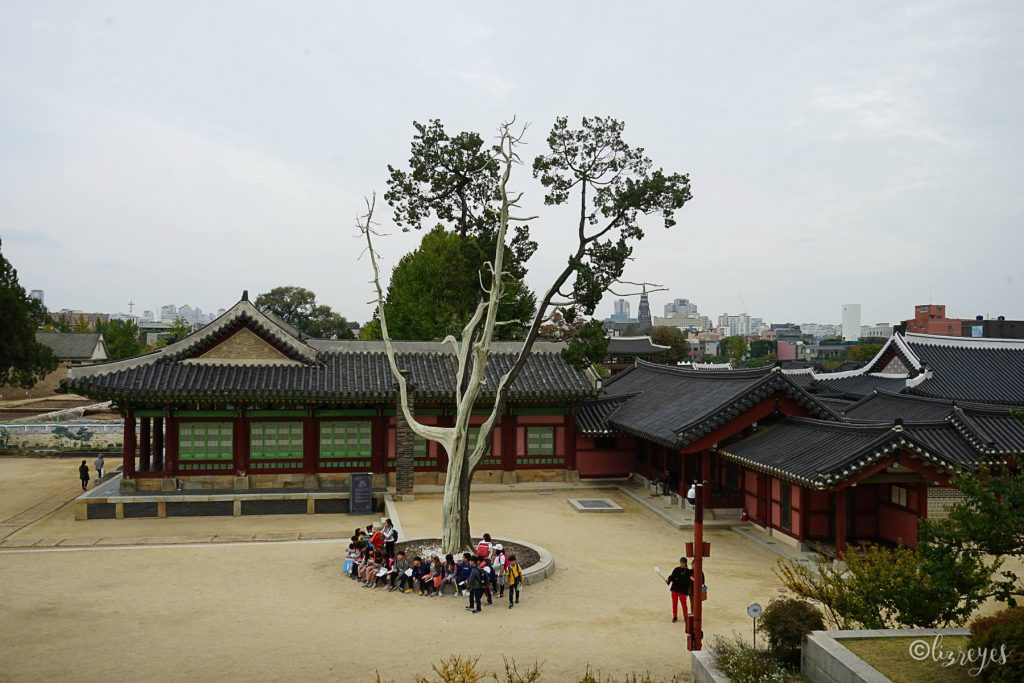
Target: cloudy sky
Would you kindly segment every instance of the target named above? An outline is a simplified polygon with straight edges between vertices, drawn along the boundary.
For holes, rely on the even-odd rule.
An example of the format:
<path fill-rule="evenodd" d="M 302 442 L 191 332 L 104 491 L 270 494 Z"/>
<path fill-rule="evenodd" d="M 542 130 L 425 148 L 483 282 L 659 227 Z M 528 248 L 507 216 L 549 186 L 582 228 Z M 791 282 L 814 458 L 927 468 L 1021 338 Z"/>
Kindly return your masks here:
<path fill-rule="evenodd" d="M 741 2 L 728 4 L 688 2 L 370 3 L 315 2 L 8 2 L 0 5 L 0 238 L 25 287 L 45 289 L 47 306 L 112 312 L 188 303 L 209 310 L 231 306 L 244 288 L 255 294 L 284 283 L 305 286 L 352 320 L 370 316 L 369 268 L 353 226 L 364 195 L 385 190 L 386 166 L 407 160 L 413 120 L 442 119 L 451 130 L 476 130 L 490 136 L 511 115 L 532 124 L 525 154 L 539 154 L 555 116 L 611 115 L 625 121 L 628 142 L 646 148 L 657 166 L 690 173 L 694 196 L 671 231 L 651 228 L 626 276 L 662 284 L 671 290 L 651 297 L 656 312 L 671 298 L 690 298 L 707 314 L 748 312 L 774 322 L 839 322 L 842 303 L 861 303 L 864 323 L 909 318 L 916 303 L 946 303 L 951 314 L 1024 317 L 1024 191 L 1024 5 L 1018 2 Z M 542 207 L 539 187 L 525 168 L 514 180 L 542 217 L 533 227 L 541 248 L 531 265 L 530 284 L 540 290 L 565 260 L 573 230 L 571 215 Z M 387 268 L 417 243 L 419 235 L 397 233 L 381 245 Z M 598 312 L 611 313 L 611 295 Z"/>

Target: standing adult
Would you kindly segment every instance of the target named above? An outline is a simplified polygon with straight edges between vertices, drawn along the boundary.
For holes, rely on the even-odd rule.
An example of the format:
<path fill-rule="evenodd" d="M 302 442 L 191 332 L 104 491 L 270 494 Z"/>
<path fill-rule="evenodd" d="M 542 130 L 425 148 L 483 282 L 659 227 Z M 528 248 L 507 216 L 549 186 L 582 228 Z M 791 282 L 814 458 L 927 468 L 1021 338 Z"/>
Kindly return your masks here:
<path fill-rule="evenodd" d="M 688 561 L 685 556 L 680 558 L 678 567 L 674 569 L 666 581 L 670 588 L 672 600 L 673 623 L 678 622 L 678 603 L 682 603 L 684 622 L 688 619 L 688 611 L 686 599 L 688 595 L 693 599 L 692 594 L 693 572 L 688 566 Z"/>
<path fill-rule="evenodd" d="M 386 518 L 382 532 L 384 540 L 384 549 L 385 557 L 390 558 L 395 557 L 395 548 L 398 537 L 398 533 L 393 524 L 392 519 Z"/>
<path fill-rule="evenodd" d="M 81 482 L 81 486 L 83 491 L 87 490 L 87 486 L 90 479 L 89 469 L 86 463 L 86 460 L 83 459 L 79 468 L 79 474 Z"/>
<path fill-rule="evenodd" d="M 479 613 L 481 610 L 481 600 L 483 593 L 483 588 L 484 576 L 480 566 L 480 558 L 474 556 L 470 558 L 470 568 L 469 577 L 467 582 L 470 593 L 470 604 L 465 608 L 473 613 Z"/>
<path fill-rule="evenodd" d="M 97 485 L 104 476 L 105 474 L 105 463 L 104 458 L 102 453 L 99 453 L 94 463 L 94 467 L 97 473 Z"/>

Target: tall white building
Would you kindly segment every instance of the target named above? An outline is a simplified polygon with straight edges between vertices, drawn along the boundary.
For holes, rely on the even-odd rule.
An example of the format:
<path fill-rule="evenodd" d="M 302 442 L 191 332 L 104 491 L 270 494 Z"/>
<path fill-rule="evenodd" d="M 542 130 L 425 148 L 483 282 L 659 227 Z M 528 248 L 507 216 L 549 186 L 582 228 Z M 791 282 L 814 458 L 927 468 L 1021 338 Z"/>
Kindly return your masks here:
<path fill-rule="evenodd" d="M 630 317 L 630 304 L 628 300 L 624 299 L 618 299 L 613 302 L 613 313 L 611 317 L 612 320 L 619 320 L 624 321 Z"/>
<path fill-rule="evenodd" d="M 723 330 L 728 330 L 722 334 L 749 336 L 757 334 L 764 326 L 762 318 L 753 318 L 744 312 L 738 315 L 721 314 L 718 319 L 718 326 Z"/>
<path fill-rule="evenodd" d="M 842 331 L 844 341 L 856 341 L 860 338 L 861 316 L 861 309 L 860 304 L 844 304 L 842 307 Z"/>
<path fill-rule="evenodd" d="M 165 305 L 160 307 L 160 321 L 173 322 L 177 316 L 177 306 L 172 304 L 170 305 Z"/>

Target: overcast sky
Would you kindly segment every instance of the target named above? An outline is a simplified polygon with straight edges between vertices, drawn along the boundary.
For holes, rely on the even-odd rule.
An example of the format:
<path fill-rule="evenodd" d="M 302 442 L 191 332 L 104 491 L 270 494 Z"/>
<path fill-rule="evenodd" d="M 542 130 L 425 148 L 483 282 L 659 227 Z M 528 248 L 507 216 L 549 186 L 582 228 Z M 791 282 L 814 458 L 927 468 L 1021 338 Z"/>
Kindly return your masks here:
<path fill-rule="evenodd" d="M 670 298 L 690 298 L 707 314 L 747 312 L 773 322 L 839 322 L 842 303 L 861 303 L 864 323 L 910 318 L 915 303 L 946 303 L 950 314 L 1024 317 L 1024 191 L 1024 5 L 1019 2 L 752 2 L 740 3 L 542 2 L 530 3 L 43 2 L 0 4 L 0 238 L 25 287 L 45 289 L 47 306 L 112 312 L 188 303 L 208 311 L 232 306 L 243 289 L 258 293 L 283 284 L 303 285 L 350 319 L 365 321 L 371 313 L 368 265 L 353 227 L 364 195 L 385 190 L 386 166 L 407 161 L 413 120 L 442 119 L 449 129 L 493 134 L 501 121 L 514 115 L 532 124 L 526 155 L 540 154 L 555 116 L 611 115 L 626 122 L 626 137 L 666 170 L 690 173 L 693 197 L 670 232 L 652 226 L 625 275 L 669 287 L 651 298 L 656 315 Z M 542 217 L 533 227 L 541 248 L 531 263 L 530 285 L 540 291 L 564 262 L 573 232 L 571 215 L 541 206 L 541 190 L 525 167 L 513 179 Z M 387 271 L 421 236 L 397 233 L 381 245 Z M 613 297 L 607 295 L 598 312 L 608 315 Z"/>

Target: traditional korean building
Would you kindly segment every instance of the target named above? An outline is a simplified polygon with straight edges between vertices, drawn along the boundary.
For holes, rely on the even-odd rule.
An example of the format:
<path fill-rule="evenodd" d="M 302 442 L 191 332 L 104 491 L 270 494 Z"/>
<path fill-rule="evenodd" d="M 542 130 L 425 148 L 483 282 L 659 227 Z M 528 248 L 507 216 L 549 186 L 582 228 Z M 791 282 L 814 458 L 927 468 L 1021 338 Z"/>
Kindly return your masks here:
<path fill-rule="evenodd" d="M 581 437 L 578 452 L 609 470 L 629 468 L 645 477 L 659 480 L 666 471 L 672 473 L 681 493 L 695 480 L 704 481 L 705 506 L 745 513 L 749 520 L 792 544 L 814 545 L 842 552 L 850 541 L 917 544 L 917 519 L 942 513 L 960 496 L 950 485 L 952 473 L 984 466 L 1013 468 L 1024 455 L 1024 424 L 1014 406 L 1024 405 L 1024 343 L 1004 340 L 977 340 L 896 334 L 871 363 L 850 372 L 817 374 L 813 369 L 697 370 L 640 363 L 607 381 L 600 398 L 586 402 L 576 410 Z"/>
<path fill-rule="evenodd" d="M 604 364 L 613 376 L 632 366 L 637 359 L 647 360 L 670 351 L 671 347 L 654 343 L 650 336 L 609 337 L 607 355 Z"/>
<path fill-rule="evenodd" d="M 396 452 L 396 386 L 381 342 L 309 339 L 273 316 L 261 312 L 243 295 L 242 300 L 206 327 L 149 355 L 74 369 L 64 388 L 98 400 L 111 400 L 125 417 L 124 490 L 173 490 L 181 479 L 195 487 L 229 489 L 343 486 L 352 472 L 373 472 L 376 486 L 393 481 Z M 490 451 L 476 475 L 476 481 L 564 480 L 576 477 L 574 406 L 595 393 L 596 375 L 575 370 L 561 359 L 559 345 L 538 343 L 510 391 L 506 409 L 493 433 Z M 398 365 L 408 374 L 418 418 L 429 424 L 453 424 L 455 361 L 450 344 L 396 341 Z M 420 482 L 443 483 L 448 457 L 439 444 L 414 439 L 415 477 Z M 474 424 L 483 423 L 500 375 L 514 364 L 519 345 L 495 345 Z"/>

